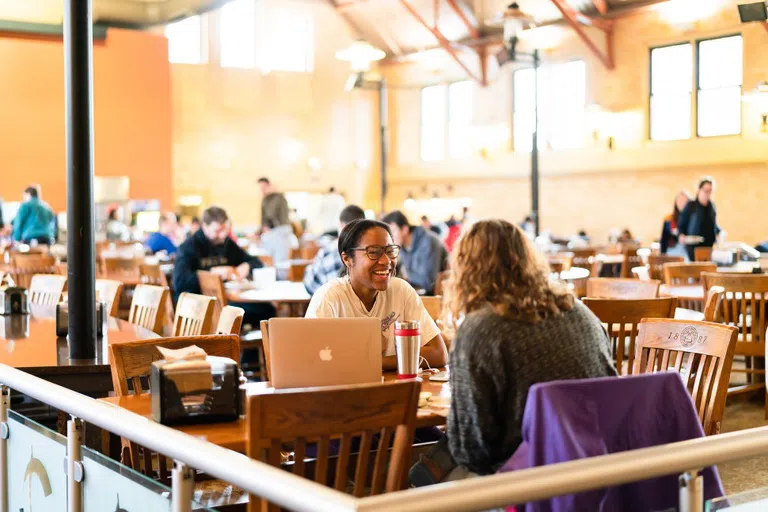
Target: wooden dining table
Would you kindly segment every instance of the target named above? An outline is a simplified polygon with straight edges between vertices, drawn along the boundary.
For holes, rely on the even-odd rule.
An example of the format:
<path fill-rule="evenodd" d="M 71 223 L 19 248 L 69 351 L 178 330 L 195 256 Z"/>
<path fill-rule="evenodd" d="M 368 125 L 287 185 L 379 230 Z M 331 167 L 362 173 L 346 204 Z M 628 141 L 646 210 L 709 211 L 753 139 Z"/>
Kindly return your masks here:
<path fill-rule="evenodd" d="M 311 297 L 304 287 L 303 283 L 299 282 L 283 281 L 275 281 L 263 287 L 255 288 L 236 288 L 226 287 L 227 297 L 230 302 L 243 303 L 272 303 L 279 309 L 281 305 L 286 305 L 289 311 L 289 316 L 294 317 L 298 317 L 303 316 L 301 312 L 304 307 L 309 304 Z"/>
<path fill-rule="evenodd" d="M 175 429 L 213 444 L 242 453 L 246 452 L 247 436 L 247 421 L 244 415 L 237 420 L 232 422 L 173 426 Z M 431 399 L 427 401 L 427 405 L 418 409 L 416 424 L 417 428 L 438 426 L 445 425 L 450 401 L 450 385 L 446 382 L 431 382 L 426 374 L 422 379 L 422 393 L 426 392 L 431 393 Z M 139 395 L 117 396 L 103 398 L 99 400 L 122 410 L 126 410 L 144 417 L 151 421 L 151 394 L 144 393 Z M 275 389 L 265 382 L 246 383 L 245 388 L 248 395 L 272 393 Z M 382 379 L 386 382 L 396 380 L 397 376 L 394 372 L 385 372 Z"/>

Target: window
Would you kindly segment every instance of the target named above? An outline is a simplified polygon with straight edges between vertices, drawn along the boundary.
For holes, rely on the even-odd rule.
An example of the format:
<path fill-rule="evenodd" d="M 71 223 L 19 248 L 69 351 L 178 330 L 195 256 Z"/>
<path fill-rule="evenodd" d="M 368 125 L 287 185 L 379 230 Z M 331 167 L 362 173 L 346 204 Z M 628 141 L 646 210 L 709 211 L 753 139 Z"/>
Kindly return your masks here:
<path fill-rule="evenodd" d="M 538 148 L 565 149 L 583 147 L 585 131 L 586 83 L 586 70 L 583 60 L 538 69 L 538 101 Z M 530 151 L 532 147 L 532 140 L 536 99 L 534 94 L 535 74 L 533 68 L 515 71 L 513 78 L 513 143 L 516 151 Z"/>
<path fill-rule="evenodd" d="M 447 106 L 447 88 L 444 84 L 422 88 L 421 93 L 421 126 L 420 130 L 421 150 L 421 157 L 423 161 L 438 161 L 445 158 Z"/>
<path fill-rule="evenodd" d="M 697 135 L 701 137 L 724 135 L 735 135 L 741 133 L 741 105 L 743 70 L 742 50 L 743 52 L 742 35 L 699 41 L 698 46 L 697 129 Z"/>
<path fill-rule="evenodd" d="M 687 43 L 651 49 L 650 126 L 650 140 L 664 141 L 688 139 L 691 135 L 691 97 L 693 77 L 692 45 Z"/>
<path fill-rule="evenodd" d="M 254 0 L 235 0 L 226 4 L 221 8 L 219 21 L 220 43 L 220 62 L 222 67 L 243 68 L 253 68 L 256 62 L 255 25 L 255 5 Z"/>
<path fill-rule="evenodd" d="M 258 65 L 264 72 L 279 71 L 311 73 L 314 68 L 314 35 L 312 15 L 312 11 L 304 6 L 282 7 L 276 6 L 274 1 L 270 2 L 262 0 L 259 4 L 257 16 L 258 23 Z"/>
<path fill-rule="evenodd" d="M 473 84 L 468 80 L 451 84 L 448 88 L 448 139 L 449 157 L 454 158 L 465 158 L 472 156 L 472 141 L 473 101 Z"/>
<path fill-rule="evenodd" d="M 168 44 L 169 62 L 173 63 L 194 64 L 202 64 L 205 60 L 205 53 L 203 48 L 202 25 L 201 16 L 197 15 L 167 25 L 165 29 L 165 35 L 168 40 Z"/>
<path fill-rule="evenodd" d="M 423 161 L 438 161 L 446 158 L 446 154 L 451 158 L 466 158 L 472 155 L 473 90 L 473 84 L 468 80 L 447 85 L 438 85 L 426 87 L 421 90 L 421 157 Z"/>

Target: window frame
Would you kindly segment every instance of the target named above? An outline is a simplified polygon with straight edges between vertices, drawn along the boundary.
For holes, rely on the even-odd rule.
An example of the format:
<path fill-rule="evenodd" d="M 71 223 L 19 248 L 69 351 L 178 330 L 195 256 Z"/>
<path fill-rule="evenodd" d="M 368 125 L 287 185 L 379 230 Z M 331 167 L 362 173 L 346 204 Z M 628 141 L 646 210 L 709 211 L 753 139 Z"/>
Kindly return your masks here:
<path fill-rule="evenodd" d="M 163 28 L 163 34 L 166 38 L 168 42 L 168 63 L 175 65 L 188 65 L 192 66 L 205 65 L 209 63 L 209 50 L 208 46 L 209 32 L 208 28 L 209 16 L 205 13 L 199 13 L 192 16 L 175 20 L 165 24 Z M 194 17 L 198 17 L 199 21 L 199 29 L 198 33 L 199 39 L 199 60 L 195 62 L 172 61 L 170 49 L 171 45 L 171 39 L 168 35 L 168 27 L 177 23 L 187 20 Z"/>
<path fill-rule="evenodd" d="M 728 137 L 741 136 L 743 133 L 743 111 L 741 101 L 739 104 L 739 129 L 738 133 L 711 135 L 701 135 L 699 132 L 699 95 L 702 90 L 700 82 L 700 71 L 701 65 L 700 46 L 702 42 L 712 41 L 734 37 L 740 37 L 742 46 L 741 63 L 741 78 L 739 87 L 740 93 L 740 99 L 743 94 L 744 70 L 744 35 L 740 32 L 736 32 L 727 34 L 697 39 L 695 41 L 694 50 L 694 76 L 695 82 L 693 92 L 695 92 L 695 102 L 692 111 L 692 116 L 695 130 L 691 131 L 696 133 L 696 138 L 700 138 L 709 139 L 717 137 Z M 714 90 L 712 89 L 703 89 L 706 90 Z"/>
<path fill-rule="evenodd" d="M 648 47 L 648 84 L 647 107 L 647 140 L 655 143 L 678 142 L 692 139 L 696 130 L 694 129 L 697 125 L 697 114 L 696 110 L 697 99 L 694 97 L 696 92 L 696 84 L 698 80 L 696 64 L 697 58 L 697 45 L 690 41 L 679 42 Z M 691 113 L 689 121 L 689 136 L 681 139 L 659 140 L 652 138 L 652 109 L 653 87 L 653 50 L 668 48 L 689 45 L 691 48 L 691 54 L 693 59 L 692 68 L 693 82 L 691 83 L 690 98 L 690 103 Z"/>

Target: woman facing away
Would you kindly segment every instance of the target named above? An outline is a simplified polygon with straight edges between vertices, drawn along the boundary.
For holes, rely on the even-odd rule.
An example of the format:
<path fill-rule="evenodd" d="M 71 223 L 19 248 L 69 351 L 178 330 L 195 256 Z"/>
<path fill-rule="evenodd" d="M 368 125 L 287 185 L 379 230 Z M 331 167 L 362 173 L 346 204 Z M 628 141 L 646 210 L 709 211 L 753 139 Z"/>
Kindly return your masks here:
<path fill-rule="evenodd" d="M 503 220 L 486 220 L 475 223 L 461 239 L 456 251 L 447 290 L 446 315 L 463 319 L 454 339 L 450 359 L 450 385 L 452 394 L 447 434 L 450 451 L 456 463 L 477 474 L 492 474 L 513 454 L 522 440 L 522 419 L 529 388 L 536 383 L 558 380 L 616 376 L 607 335 L 598 319 L 560 283 L 549 280 L 547 263 L 538 258 L 533 246 L 521 229 Z"/>
<path fill-rule="evenodd" d="M 404 280 L 394 277 L 400 247 L 393 243 L 388 224 L 373 220 L 359 219 L 346 225 L 340 234 L 338 248 L 344 267 L 341 277 L 325 284 L 313 295 L 305 316 L 309 318 L 377 318 L 381 321 L 383 369 L 396 369 L 397 365 L 395 354 L 394 327 L 396 321 L 415 320 L 420 321 L 422 347 L 420 354 L 431 367 L 443 367 L 447 361 L 446 347 L 438 327 L 429 315 L 416 291 Z"/>
<path fill-rule="evenodd" d="M 660 249 L 662 254 L 681 256 L 687 257 L 688 255 L 684 244 L 680 243 L 678 239 L 679 235 L 678 227 L 680 216 L 682 212 L 690 201 L 690 195 L 685 191 L 680 191 L 676 196 L 672 213 L 664 219 L 662 234 L 660 240 Z"/>

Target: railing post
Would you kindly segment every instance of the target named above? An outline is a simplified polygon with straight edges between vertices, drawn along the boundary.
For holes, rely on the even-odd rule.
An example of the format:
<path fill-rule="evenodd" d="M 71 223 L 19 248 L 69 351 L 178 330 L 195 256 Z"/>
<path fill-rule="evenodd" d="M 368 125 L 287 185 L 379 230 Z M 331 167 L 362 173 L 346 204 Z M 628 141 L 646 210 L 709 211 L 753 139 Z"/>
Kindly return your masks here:
<path fill-rule="evenodd" d="M 82 512 L 82 483 L 84 475 L 83 470 L 81 448 L 83 437 L 83 423 L 81 419 L 73 417 L 67 422 L 67 452 L 66 469 L 68 496 L 68 512 Z"/>
<path fill-rule="evenodd" d="M 194 489 L 194 474 L 193 470 L 181 462 L 175 461 L 175 465 L 172 471 L 172 492 L 171 490 L 172 503 L 171 512 L 190 512 Z"/>
<path fill-rule="evenodd" d="M 0 512 L 8 512 L 8 460 L 7 445 L 9 434 L 8 415 L 8 411 L 10 404 L 10 388 L 0 384 Z"/>
<path fill-rule="evenodd" d="M 679 480 L 679 512 L 703 512 L 703 479 L 698 470 L 691 470 L 680 475 Z"/>

